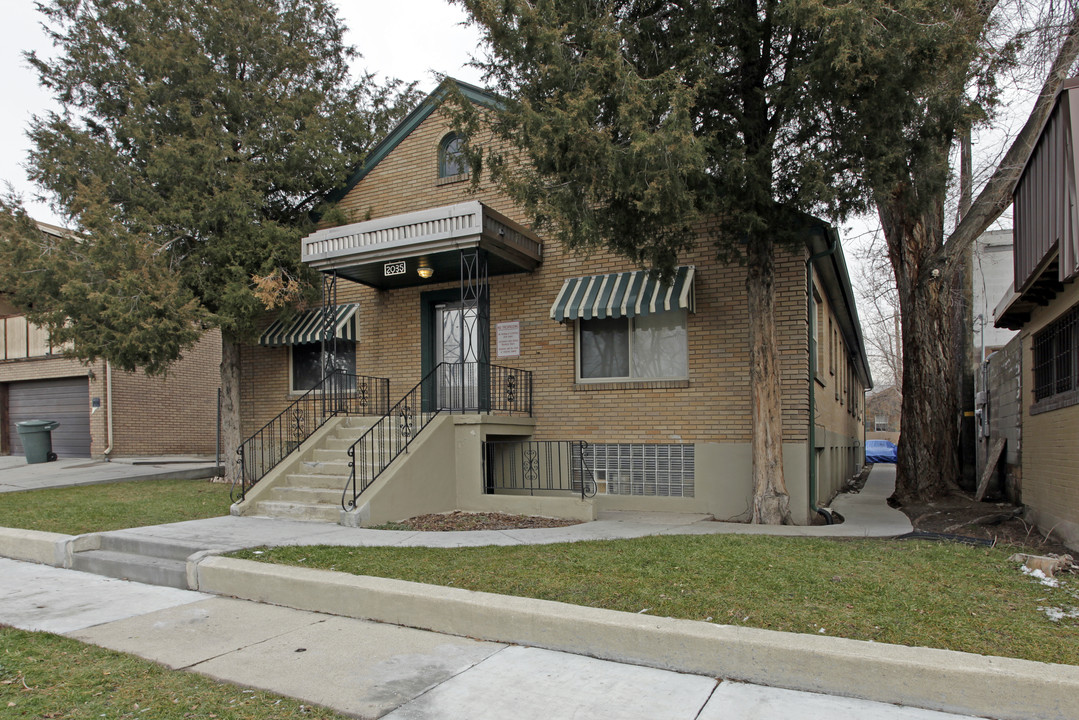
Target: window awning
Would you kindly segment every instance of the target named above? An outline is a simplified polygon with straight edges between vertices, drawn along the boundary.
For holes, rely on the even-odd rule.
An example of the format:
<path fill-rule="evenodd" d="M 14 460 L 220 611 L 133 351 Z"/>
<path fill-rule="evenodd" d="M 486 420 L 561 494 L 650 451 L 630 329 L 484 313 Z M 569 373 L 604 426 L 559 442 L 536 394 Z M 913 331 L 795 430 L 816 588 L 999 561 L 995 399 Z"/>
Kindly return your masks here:
<path fill-rule="evenodd" d="M 659 282 L 643 270 L 619 273 L 578 277 L 566 279 L 550 311 L 550 317 L 559 322 L 578 319 L 598 319 L 636 316 L 682 309 L 694 311 L 693 281 L 695 266 L 679 266 L 676 271 L 672 284 L 668 285 Z"/>
<path fill-rule="evenodd" d="M 286 346 L 320 342 L 323 336 L 322 321 L 322 307 L 302 312 L 288 323 L 283 323 L 279 320 L 272 323 L 262 334 L 259 339 L 259 345 L 270 347 Z M 358 337 L 357 326 L 357 312 L 360 305 L 356 303 L 338 305 L 334 310 L 334 321 L 336 338 L 355 341 Z"/>

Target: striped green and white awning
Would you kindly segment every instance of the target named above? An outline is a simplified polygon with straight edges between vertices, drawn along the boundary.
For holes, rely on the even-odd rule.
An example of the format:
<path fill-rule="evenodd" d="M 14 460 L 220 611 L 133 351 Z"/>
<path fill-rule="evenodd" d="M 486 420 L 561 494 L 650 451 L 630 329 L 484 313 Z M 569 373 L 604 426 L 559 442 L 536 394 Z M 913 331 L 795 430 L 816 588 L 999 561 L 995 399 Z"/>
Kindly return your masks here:
<path fill-rule="evenodd" d="M 320 342 L 323 336 L 322 324 L 323 320 L 322 307 L 302 312 L 288 323 L 283 323 L 279 320 L 272 323 L 262 334 L 259 339 L 259 345 L 270 347 L 286 346 Z M 336 338 L 355 341 L 358 337 L 357 325 L 359 304 L 355 303 L 338 305 L 334 310 L 334 323 Z"/>
<path fill-rule="evenodd" d="M 636 316 L 682 309 L 694 311 L 693 279 L 695 266 L 679 266 L 676 271 L 672 284 L 666 285 L 652 278 L 647 271 L 638 271 L 578 277 L 566 279 L 550 311 L 550 317 L 559 322 L 578 319 L 598 319 Z"/>

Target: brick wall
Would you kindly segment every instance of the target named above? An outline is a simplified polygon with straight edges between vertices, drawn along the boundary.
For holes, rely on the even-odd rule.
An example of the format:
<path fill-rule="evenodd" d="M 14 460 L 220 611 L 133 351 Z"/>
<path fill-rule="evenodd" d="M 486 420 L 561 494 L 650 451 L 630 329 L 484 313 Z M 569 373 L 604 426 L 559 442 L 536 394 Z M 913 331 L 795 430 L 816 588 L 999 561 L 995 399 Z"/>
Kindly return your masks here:
<path fill-rule="evenodd" d="M 816 432 L 815 439 L 818 476 L 818 502 L 823 503 L 841 489 L 845 480 L 853 476 L 864 463 L 864 447 L 861 436 L 865 417 L 865 389 L 858 378 L 851 349 L 844 340 L 832 304 L 820 285 L 815 284 L 817 298 L 817 365 L 815 379 Z"/>
<path fill-rule="evenodd" d="M 112 382 L 113 422 L 113 457 L 148 455 L 211 455 L 215 452 L 216 434 L 217 390 L 220 385 L 221 340 L 219 330 L 208 332 L 172 366 L 164 377 L 150 377 L 141 372 L 131 373 L 114 370 Z"/>
<path fill-rule="evenodd" d="M 1030 410 L 1034 400 L 1033 387 L 1032 339 L 1035 334 L 1079 302 L 1079 284 L 1068 286 L 1049 306 L 1036 309 L 1022 331 L 1022 444 L 1021 449 L 1023 502 L 1032 510 L 1036 522 L 1044 532 L 1056 528 L 1058 535 L 1066 538 L 1071 547 L 1079 549 L 1079 446 L 1076 441 L 1079 424 L 1079 404 L 1031 415 Z"/>
<path fill-rule="evenodd" d="M 536 439 L 583 439 L 593 442 L 693 442 L 748 443 L 752 436 L 750 414 L 748 318 L 744 267 L 716 263 L 710 238 L 720 230 L 713 224 L 697 228 L 697 248 L 680 260 L 696 266 L 695 291 L 696 311 L 687 317 L 688 381 L 591 385 L 575 383 L 575 324 L 558 324 L 549 318 L 549 310 L 565 278 L 635 269 L 632 264 L 603 250 L 580 256 L 563 250 L 555 240 L 546 239 L 542 265 L 534 272 L 490 278 L 491 362 L 533 371 Z M 448 121 L 436 113 L 404 140 L 346 196 L 341 205 L 355 222 L 477 199 L 515 221 L 528 225 L 528 218 L 506 198 L 485 184 L 473 193 L 469 182 L 438 183 L 437 152 L 440 139 L 451 129 Z M 419 287 L 381 291 L 341 281 L 338 302 L 360 302 L 357 373 L 389 377 L 393 402 L 421 378 L 420 292 L 460 288 L 457 276 Z M 782 383 L 785 442 L 806 443 L 808 414 L 805 251 L 779 250 L 776 265 L 776 313 Z M 248 346 L 242 349 L 244 434 L 250 434 L 284 409 L 296 396 L 289 393 L 289 349 Z M 493 341 L 497 323 L 520 322 L 520 357 L 496 358 Z M 828 409 L 820 424 L 853 438 L 858 436 L 861 391 L 856 392 L 855 412 Z M 848 447 L 846 465 L 855 457 Z"/>

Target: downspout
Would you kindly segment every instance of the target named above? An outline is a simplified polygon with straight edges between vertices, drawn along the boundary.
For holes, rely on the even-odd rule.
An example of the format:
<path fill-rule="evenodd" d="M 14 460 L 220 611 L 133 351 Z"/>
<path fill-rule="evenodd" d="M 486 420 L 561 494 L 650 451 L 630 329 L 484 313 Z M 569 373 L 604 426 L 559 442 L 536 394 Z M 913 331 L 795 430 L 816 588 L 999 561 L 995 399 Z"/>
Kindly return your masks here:
<path fill-rule="evenodd" d="M 114 439 L 113 430 L 113 410 L 111 400 L 111 373 L 112 367 L 110 362 L 106 360 L 106 400 L 107 428 L 108 444 L 103 453 L 107 462 L 109 460 L 109 456 L 112 451 Z"/>
<path fill-rule="evenodd" d="M 816 261 L 832 254 L 838 249 L 838 235 L 833 231 L 831 246 L 826 250 L 810 256 L 806 261 L 807 317 L 807 344 L 810 349 L 808 388 L 808 458 L 809 500 L 811 509 L 824 517 L 827 524 L 833 524 L 834 520 L 829 512 L 821 509 L 816 505 L 817 483 L 816 451 L 815 444 L 815 390 L 818 348 L 813 341 L 813 333 L 816 320 L 816 308 L 814 299 L 813 276 L 813 266 Z"/>

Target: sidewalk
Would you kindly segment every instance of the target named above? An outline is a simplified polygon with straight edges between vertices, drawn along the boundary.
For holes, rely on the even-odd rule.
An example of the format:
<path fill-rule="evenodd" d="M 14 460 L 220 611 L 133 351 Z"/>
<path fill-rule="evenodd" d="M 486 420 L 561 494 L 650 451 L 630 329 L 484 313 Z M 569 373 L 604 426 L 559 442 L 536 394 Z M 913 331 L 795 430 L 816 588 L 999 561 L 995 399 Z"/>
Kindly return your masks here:
<path fill-rule="evenodd" d="M 209 478 L 219 473 L 213 458 L 189 457 L 191 456 L 121 458 L 110 461 L 101 461 L 88 458 L 63 458 L 52 462 L 28 464 L 23 456 L 0 456 L 0 493 L 26 490 L 166 478 L 185 479 Z"/>
<path fill-rule="evenodd" d="M 25 629 L 47 630 L 230 683 L 273 691 L 360 717 L 382 717 L 388 720 L 560 720 L 567 717 L 600 720 L 737 720 L 798 717 L 807 720 L 831 720 L 837 716 L 865 720 L 957 720 L 973 718 L 850 698 L 767 687 L 547 650 L 486 641 L 179 590 L 141 585 L 65 570 L 0 559 L 0 621 Z"/>
<path fill-rule="evenodd" d="M 41 618 L 70 624 L 56 626 L 74 637 L 236 683 L 273 690 L 355 714 L 401 718 L 573 717 L 701 719 L 771 717 L 855 717 L 870 720 L 945 720 L 940 711 L 1000 719 L 1075 720 L 1073 698 L 1079 697 L 1079 668 L 937 650 L 677 620 L 449 588 L 218 557 L 221 552 L 242 547 L 303 544 L 468 546 L 554 543 L 663 534 L 765 533 L 838 537 L 888 537 L 910 532 L 910 522 L 884 502 L 894 488 L 894 467 L 877 465 L 861 493 L 839 497 L 833 506 L 847 521 L 833 526 L 775 527 L 713 522 L 698 515 L 608 513 L 595 522 L 562 528 L 436 533 L 382 531 L 264 518 L 223 517 L 107 533 L 151 545 L 174 544 L 187 550 L 187 583 L 195 592 L 155 588 L 65 570 L 0 561 L 0 621 L 31 628 Z M 74 546 L 94 539 L 0 528 L 0 555 L 64 567 Z M 136 598 L 125 611 L 121 586 L 170 593 L 163 608 Z M 10 565 L 33 568 L 24 591 L 6 586 L 17 575 Z M 57 575 L 81 586 L 38 594 Z M 94 601 L 90 586 L 103 588 L 105 600 Z"/>

